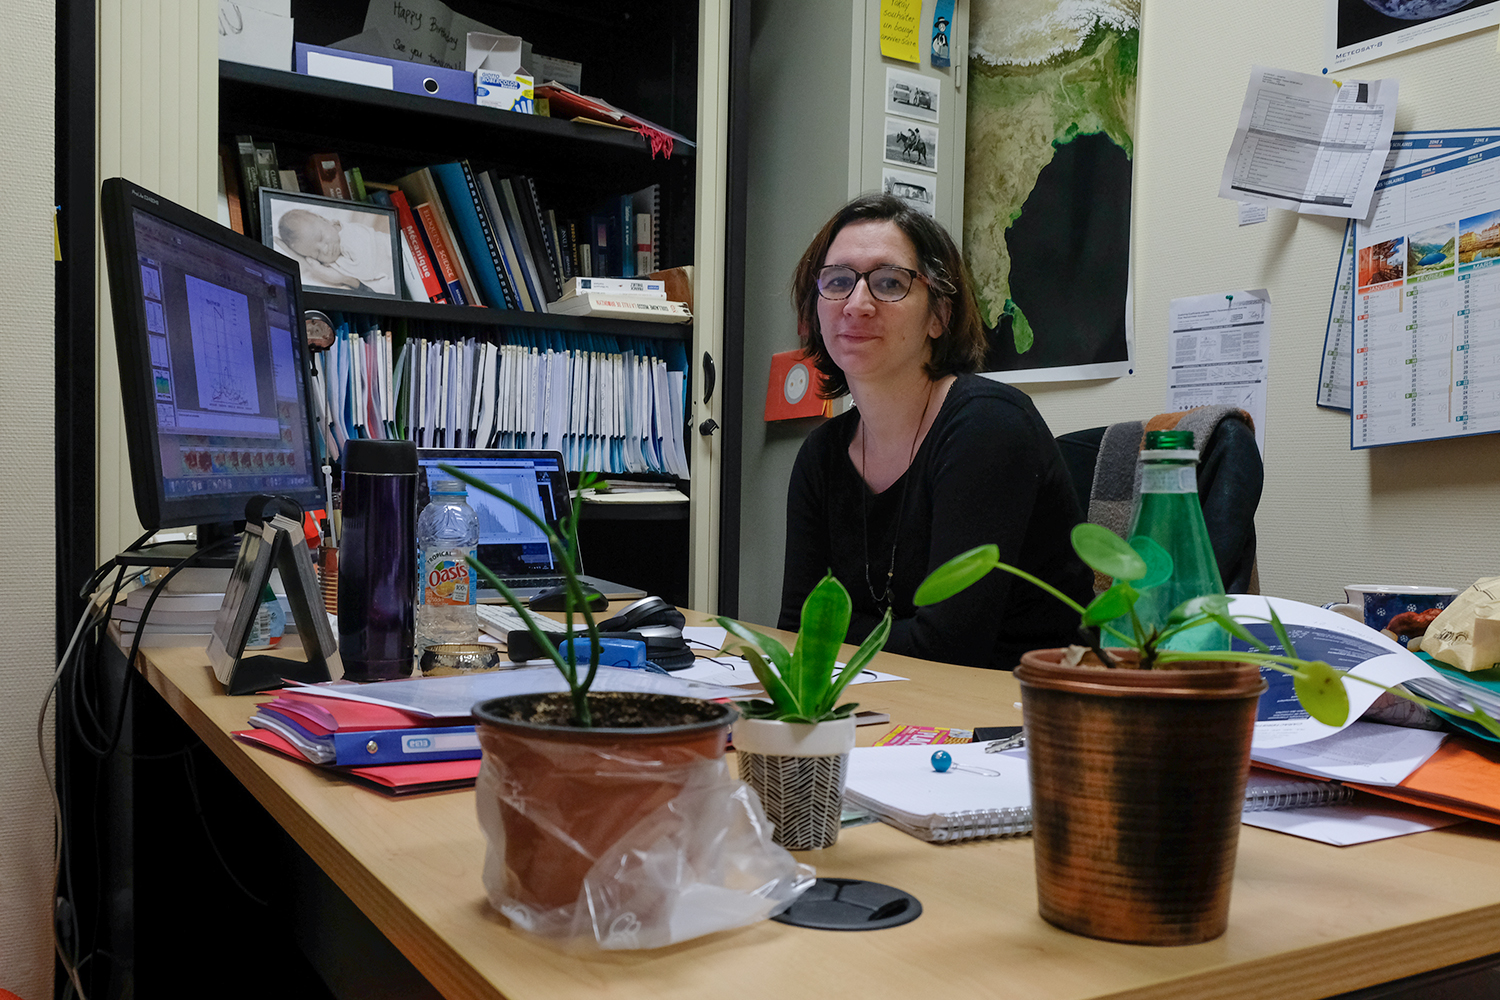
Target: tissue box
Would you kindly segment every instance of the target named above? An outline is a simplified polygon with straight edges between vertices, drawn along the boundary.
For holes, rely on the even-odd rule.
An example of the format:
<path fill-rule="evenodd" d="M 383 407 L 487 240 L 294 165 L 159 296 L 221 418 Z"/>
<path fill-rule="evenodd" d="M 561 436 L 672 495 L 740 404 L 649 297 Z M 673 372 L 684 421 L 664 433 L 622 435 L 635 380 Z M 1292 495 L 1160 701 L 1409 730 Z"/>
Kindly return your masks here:
<path fill-rule="evenodd" d="M 534 95 L 534 81 L 532 77 L 521 73 L 508 73 L 490 69 L 475 70 L 475 103 L 481 106 L 498 108 L 528 114 L 533 113 Z"/>

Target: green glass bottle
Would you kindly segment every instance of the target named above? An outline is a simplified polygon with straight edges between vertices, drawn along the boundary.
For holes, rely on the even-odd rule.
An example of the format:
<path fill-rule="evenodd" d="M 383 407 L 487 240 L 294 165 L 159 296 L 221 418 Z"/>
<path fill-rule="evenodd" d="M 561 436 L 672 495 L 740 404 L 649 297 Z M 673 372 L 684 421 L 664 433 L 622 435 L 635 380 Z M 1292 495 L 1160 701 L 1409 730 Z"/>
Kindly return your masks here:
<path fill-rule="evenodd" d="M 1141 493 L 1129 537 L 1146 536 L 1161 545 L 1173 558 L 1173 574 L 1164 582 L 1142 590 L 1134 611 L 1144 627 L 1164 627 L 1171 611 L 1192 597 L 1225 593 L 1202 513 L 1196 482 L 1197 455 L 1191 431 L 1150 431 L 1141 454 Z M 1230 635 L 1218 625 L 1206 624 L 1178 634 L 1159 647 L 1177 650 L 1228 651 Z M 1134 633 L 1128 616 L 1111 624 L 1127 636 Z M 1120 644 L 1104 633 L 1105 645 Z"/>

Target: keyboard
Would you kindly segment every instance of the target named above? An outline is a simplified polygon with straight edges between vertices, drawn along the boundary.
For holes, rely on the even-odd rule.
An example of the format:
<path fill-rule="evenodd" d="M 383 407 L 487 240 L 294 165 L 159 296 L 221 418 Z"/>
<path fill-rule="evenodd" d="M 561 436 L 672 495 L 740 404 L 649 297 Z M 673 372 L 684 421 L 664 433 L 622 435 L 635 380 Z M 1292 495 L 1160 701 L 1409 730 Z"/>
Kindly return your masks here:
<path fill-rule="evenodd" d="M 498 639 L 506 640 L 510 631 L 526 631 L 527 625 L 518 612 L 508 605 L 498 604 L 477 604 L 480 627 L 486 632 Z M 541 630 L 545 632 L 560 633 L 566 630 L 563 624 L 540 614 L 533 614 L 533 619 Z"/>

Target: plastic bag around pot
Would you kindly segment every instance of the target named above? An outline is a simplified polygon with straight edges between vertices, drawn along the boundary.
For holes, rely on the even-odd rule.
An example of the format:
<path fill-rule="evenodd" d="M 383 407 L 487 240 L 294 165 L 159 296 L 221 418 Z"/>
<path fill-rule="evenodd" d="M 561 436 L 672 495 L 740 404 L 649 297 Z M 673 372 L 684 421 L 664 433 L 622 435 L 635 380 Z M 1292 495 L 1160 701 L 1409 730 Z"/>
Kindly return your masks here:
<path fill-rule="evenodd" d="M 759 922 L 785 910 L 813 881 L 813 871 L 771 840 L 771 827 L 753 790 L 731 776 L 722 755 L 731 711 L 719 723 L 661 730 L 587 730 L 484 724 L 478 726 L 484 754 L 476 789 L 477 814 L 488 843 L 483 878 L 489 902 L 519 927 L 561 946 L 583 950 L 649 949 Z"/>

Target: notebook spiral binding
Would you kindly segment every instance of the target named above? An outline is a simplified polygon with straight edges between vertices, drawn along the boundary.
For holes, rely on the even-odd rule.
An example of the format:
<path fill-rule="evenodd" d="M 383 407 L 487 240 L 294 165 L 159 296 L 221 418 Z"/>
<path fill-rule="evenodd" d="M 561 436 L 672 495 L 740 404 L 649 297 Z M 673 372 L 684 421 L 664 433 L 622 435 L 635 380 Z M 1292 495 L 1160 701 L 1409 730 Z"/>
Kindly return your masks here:
<path fill-rule="evenodd" d="M 1019 836 L 1029 834 L 1032 828 L 1030 809 L 1024 807 L 984 810 L 969 810 L 943 814 L 938 818 L 939 822 L 929 827 L 918 827 L 905 824 L 887 816 L 880 817 L 883 821 L 925 841 L 936 843 L 943 843 L 985 838 Z"/>
<path fill-rule="evenodd" d="M 1355 795 L 1355 790 L 1331 781 L 1314 786 L 1290 787 L 1284 790 L 1267 789 L 1247 794 L 1243 812 L 1278 810 L 1333 805 L 1351 801 Z"/>

